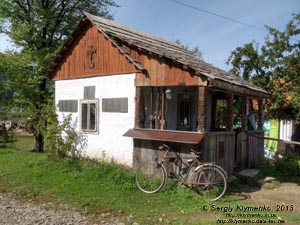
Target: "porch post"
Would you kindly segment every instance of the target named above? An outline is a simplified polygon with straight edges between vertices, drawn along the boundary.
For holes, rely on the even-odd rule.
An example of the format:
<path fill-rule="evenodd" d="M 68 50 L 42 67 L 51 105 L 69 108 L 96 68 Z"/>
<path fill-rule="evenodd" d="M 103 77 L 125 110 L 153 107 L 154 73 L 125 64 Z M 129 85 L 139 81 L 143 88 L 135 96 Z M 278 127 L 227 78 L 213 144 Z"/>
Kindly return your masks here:
<path fill-rule="evenodd" d="M 165 87 L 163 87 L 162 90 L 161 97 L 162 95 L 161 99 L 162 97 L 161 102 L 161 114 L 160 125 L 160 129 L 163 130 L 165 129 L 165 99 L 166 101 L 165 96 Z"/>
<path fill-rule="evenodd" d="M 206 87 L 204 86 L 199 86 L 198 89 L 198 129 L 197 127 L 198 132 L 205 132 L 206 120 Z"/>
<path fill-rule="evenodd" d="M 143 88 L 141 87 L 136 87 L 135 107 L 135 128 L 144 128 L 145 116 L 145 106 L 144 97 Z"/>
<path fill-rule="evenodd" d="M 259 99 L 258 102 L 258 123 L 257 130 L 263 130 L 263 125 L 264 121 L 263 114 L 263 99 Z"/>
<path fill-rule="evenodd" d="M 227 96 L 227 108 L 226 115 L 227 113 L 226 120 L 226 131 L 232 131 L 233 129 L 233 95 L 232 93 L 228 93 Z"/>
<path fill-rule="evenodd" d="M 246 110 L 247 104 L 247 98 L 246 96 L 242 96 L 241 101 L 241 129 L 242 131 L 246 131 L 247 129 L 247 108 Z"/>

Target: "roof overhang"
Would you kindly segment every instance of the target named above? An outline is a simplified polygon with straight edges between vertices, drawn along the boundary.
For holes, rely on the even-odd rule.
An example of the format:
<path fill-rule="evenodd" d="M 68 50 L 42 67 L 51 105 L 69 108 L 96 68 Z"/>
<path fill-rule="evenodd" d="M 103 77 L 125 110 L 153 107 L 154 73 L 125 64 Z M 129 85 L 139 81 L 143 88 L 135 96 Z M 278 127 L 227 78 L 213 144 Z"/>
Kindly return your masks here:
<path fill-rule="evenodd" d="M 122 136 L 130 137 L 135 139 L 150 140 L 162 141 L 171 142 L 182 143 L 193 144 L 197 144 L 203 139 L 204 135 L 203 133 L 192 132 L 176 131 L 159 130 L 147 129 L 130 129 Z"/>
<path fill-rule="evenodd" d="M 270 93 L 261 89 L 255 90 L 252 87 L 251 89 L 247 87 L 243 86 L 241 86 L 220 80 L 215 78 L 216 79 L 211 79 L 208 86 L 209 87 L 216 89 L 219 89 L 225 91 L 242 95 L 246 95 L 250 97 L 259 98 L 268 98 L 270 97 Z"/>

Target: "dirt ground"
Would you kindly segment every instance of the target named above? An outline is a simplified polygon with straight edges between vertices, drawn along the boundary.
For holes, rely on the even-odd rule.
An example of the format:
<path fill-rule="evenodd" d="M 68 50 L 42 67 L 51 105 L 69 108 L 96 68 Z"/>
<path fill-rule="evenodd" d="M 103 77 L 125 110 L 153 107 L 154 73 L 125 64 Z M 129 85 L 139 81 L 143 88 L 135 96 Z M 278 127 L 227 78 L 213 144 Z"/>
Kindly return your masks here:
<path fill-rule="evenodd" d="M 243 186 L 241 193 L 237 195 L 241 200 L 245 200 L 245 202 L 258 206 L 264 206 L 271 207 L 273 211 L 279 214 L 284 215 L 284 217 L 297 217 L 298 222 L 292 222 L 285 218 L 286 222 L 285 224 L 300 224 L 300 183 L 281 183 L 279 187 L 271 189 L 267 189 L 263 187 L 257 187 Z"/>
<path fill-rule="evenodd" d="M 282 183 L 280 187 L 279 188 L 274 190 L 270 190 L 263 188 L 257 191 L 250 193 L 251 198 L 248 200 L 258 205 L 263 204 L 269 205 L 270 206 L 274 209 L 276 209 L 277 205 L 287 205 L 285 206 L 293 205 L 294 207 L 293 211 L 298 214 L 300 215 L 300 185 L 295 183 Z"/>

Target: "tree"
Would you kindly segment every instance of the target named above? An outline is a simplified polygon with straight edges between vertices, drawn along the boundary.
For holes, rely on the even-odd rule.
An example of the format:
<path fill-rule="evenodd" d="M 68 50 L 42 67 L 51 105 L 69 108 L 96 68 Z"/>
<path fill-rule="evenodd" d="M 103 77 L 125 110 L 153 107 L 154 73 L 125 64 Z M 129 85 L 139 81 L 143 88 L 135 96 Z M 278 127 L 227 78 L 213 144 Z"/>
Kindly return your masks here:
<path fill-rule="evenodd" d="M 300 123 L 300 40 L 300 13 L 294 14 L 292 20 L 288 22 L 283 32 L 271 27 L 266 27 L 268 34 L 262 46 L 255 42 L 246 44 L 242 47 L 237 47 L 231 54 L 227 62 L 227 63 L 232 65 L 230 72 L 238 76 L 241 76 L 251 82 L 264 88 L 271 93 L 271 98 L 266 101 L 266 118 L 291 119 L 295 119 Z"/>
<path fill-rule="evenodd" d="M 113 0 L 1 0 L 0 5 L 0 32 L 8 34 L 15 45 L 21 48 L 22 63 L 12 62 L 17 64 L 27 71 L 27 79 L 20 78 L 19 74 L 7 72 L 9 74 L 8 79 L 13 80 L 22 85 L 18 85 L 22 90 L 15 90 L 19 94 L 18 99 L 27 106 L 31 115 L 32 127 L 36 142 L 34 150 L 42 153 L 44 144 L 41 129 L 43 122 L 43 109 L 45 105 L 49 104 L 49 101 L 52 97 L 52 87 L 51 82 L 45 73 L 48 66 L 59 47 L 66 38 L 71 33 L 83 14 L 84 10 L 97 15 L 111 18 L 108 8 L 117 6 Z M 9 54 L 8 61 L 14 58 L 19 62 L 19 58 Z M 6 68 L 14 69 L 10 65 L 6 64 Z M 27 87 L 29 92 L 27 95 L 24 91 Z M 25 57 L 27 65 L 23 65 Z M 19 54 L 14 53 L 15 56 Z"/>

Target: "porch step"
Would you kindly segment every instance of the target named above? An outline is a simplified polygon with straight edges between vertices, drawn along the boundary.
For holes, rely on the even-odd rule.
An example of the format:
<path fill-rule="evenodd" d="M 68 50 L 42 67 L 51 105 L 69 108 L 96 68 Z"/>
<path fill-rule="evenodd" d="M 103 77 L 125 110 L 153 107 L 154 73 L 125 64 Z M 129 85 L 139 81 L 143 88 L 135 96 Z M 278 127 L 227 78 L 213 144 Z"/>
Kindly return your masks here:
<path fill-rule="evenodd" d="M 243 170 L 238 173 L 239 175 L 244 177 L 253 178 L 257 177 L 260 172 L 259 170 L 255 169 L 245 169 Z"/>

